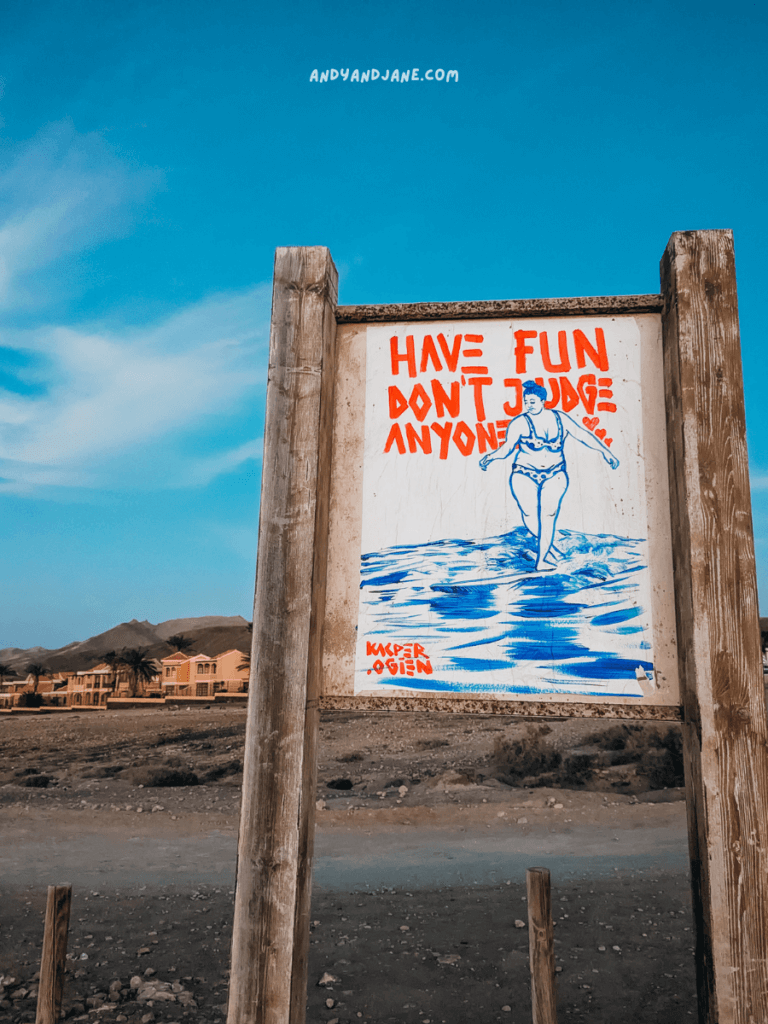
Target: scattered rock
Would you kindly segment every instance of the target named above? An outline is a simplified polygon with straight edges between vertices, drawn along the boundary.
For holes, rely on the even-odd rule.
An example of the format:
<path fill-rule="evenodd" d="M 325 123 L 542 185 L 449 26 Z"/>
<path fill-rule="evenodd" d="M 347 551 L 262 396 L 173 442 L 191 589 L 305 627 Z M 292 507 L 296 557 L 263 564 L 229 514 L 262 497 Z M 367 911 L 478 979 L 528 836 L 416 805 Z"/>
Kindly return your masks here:
<path fill-rule="evenodd" d="M 525 928 L 526 924 L 523 920 L 519 919 L 515 919 L 514 924 L 515 928 L 520 929 Z"/>
<path fill-rule="evenodd" d="M 317 987 L 332 987 L 334 983 L 341 983 L 341 979 L 339 977 L 325 971 L 317 983 Z"/>

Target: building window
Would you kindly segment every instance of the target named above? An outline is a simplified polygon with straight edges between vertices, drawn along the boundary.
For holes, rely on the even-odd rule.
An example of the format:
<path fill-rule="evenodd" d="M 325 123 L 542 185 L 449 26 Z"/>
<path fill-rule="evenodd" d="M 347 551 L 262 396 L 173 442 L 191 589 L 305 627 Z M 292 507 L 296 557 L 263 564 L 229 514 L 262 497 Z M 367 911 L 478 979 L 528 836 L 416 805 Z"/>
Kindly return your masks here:
<path fill-rule="evenodd" d="M 171 675 L 171 669 L 170 667 L 166 667 L 165 671 L 166 677 L 170 677 Z"/>
<path fill-rule="evenodd" d="M 196 696 L 201 697 L 208 697 L 208 682 L 198 682 L 196 685 Z"/>
<path fill-rule="evenodd" d="M 203 674 L 204 670 L 204 667 L 202 663 L 197 664 L 197 674 Z"/>

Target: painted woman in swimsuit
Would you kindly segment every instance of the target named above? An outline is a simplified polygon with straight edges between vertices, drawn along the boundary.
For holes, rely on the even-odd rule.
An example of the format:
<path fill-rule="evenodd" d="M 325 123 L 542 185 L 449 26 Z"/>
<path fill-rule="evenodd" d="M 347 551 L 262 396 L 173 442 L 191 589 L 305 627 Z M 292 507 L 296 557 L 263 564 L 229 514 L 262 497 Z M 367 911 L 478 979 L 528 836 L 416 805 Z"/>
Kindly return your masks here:
<path fill-rule="evenodd" d="M 509 423 L 505 441 L 499 448 L 483 457 L 479 463 L 484 471 L 492 460 L 514 457 L 510 481 L 511 492 L 520 509 L 525 526 L 537 539 L 537 571 L 552 571 L 555 567 L 553 540 L 560 506 L 569 482 L 564 452 L 565 437 L 570 436 L 586 446 L 600 452 L 611 468 L 616 469 L 620 462 L 601 441 L 563 412 L 545 409 L 546 389 L 532 380 L 523 384 L 523 412 Z"/>

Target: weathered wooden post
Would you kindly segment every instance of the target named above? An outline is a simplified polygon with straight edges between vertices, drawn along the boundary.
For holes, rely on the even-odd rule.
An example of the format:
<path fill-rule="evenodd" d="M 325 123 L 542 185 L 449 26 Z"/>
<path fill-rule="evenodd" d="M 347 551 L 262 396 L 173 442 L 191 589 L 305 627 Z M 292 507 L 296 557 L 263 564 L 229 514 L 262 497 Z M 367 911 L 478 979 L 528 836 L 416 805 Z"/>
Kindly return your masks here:
<path fill-rule="evenodd" d="M 233 937 L 228 1024 L 301 1024 L 305 1019 L 311 859 L 313 841 L 319 680 L 324 607 L 337 273 L 327 249 L 290 247 L 276 250 L 256 588 Z"/>
<path fill-rule="evenodd" d="M 36 1024 L 58 1024 L 60 1016 L 66 964 L 66 954 L 72 890 L 71 885 L 48 886 L 44 935 L 42 949 L 36 1018 Z"/>
<path fill-rule="evenodd" d="M 730 230 L 673 233 L 662 260 L 663 330 L 677 630 L 682 705 L 689 841 L 696 925 L 696 963 L 700 1024 L 757 1024 L 768 1019 L 768 755 L 746 443 L 733 242 Z"/>
<path fill-rule="evenodd" d="M 532 1013 L 533 1024 L 557 1024 L 553 926 L 551 904 L 550 871 L 545 868 L 530 868 L 526 872 L 529 934 L 529 956 L 531 979 Z"/>

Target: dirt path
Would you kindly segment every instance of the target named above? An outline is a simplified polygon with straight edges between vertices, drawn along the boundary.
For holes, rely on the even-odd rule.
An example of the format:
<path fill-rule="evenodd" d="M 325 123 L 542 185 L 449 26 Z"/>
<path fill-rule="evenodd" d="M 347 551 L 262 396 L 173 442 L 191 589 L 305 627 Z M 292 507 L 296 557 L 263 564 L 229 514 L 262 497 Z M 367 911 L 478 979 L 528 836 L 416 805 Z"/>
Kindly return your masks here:
<path fill-rule="evenodd" d="M 420 888 L 494 883 L 511 878 L 521 878 L 532 863 L 545 863 L 556 877 L 609 878 L 615 870 L 636 872 L 652 868 L 685 872 L 688 866 L 683 804 L 606 804 L 596 795 L 543 790 L 522 801 L 427 809 L 339 809 L 318 811 L 314 869 L 315 884 L 327 890 L 376 889 L 385 886 Z M 47 884 L 62 881 L 91 888 L 133 885 L 234 885 L 238 820 L 235 815 L 193 813 L 173 820 L 166 813 L 80 813 L 24 805 L 14 810 L 7 808 L 0 840 L 0 862 L 5 885 Z M 548 799 L 564 803 L 561 811 L 546 806 Z"/>
<path fill-rule="evenodd" d="M 524 871 L 533 864 L 548 865 L 553 875 L 560 1019 L 625 1024 L 677 1024 L 693 1017 L 694 971 L 683 803 L 677 790 L 650 789 L 666 748 L 639 735 L 607 734 L 602 755 L 584 722 L 547 733 L 545 747 L 520 724 L 423 716 L 377 720 L 340 716 L 324 723 L 320 765 L 307 1020 L 311 1024 L 477 1024 L 530 1021 Z M 124 1024 L 223 1024 L 225 1017 L 243 728 L 242 710 L 197 710 L 167 714 L 100 714 L 4 721 L 0 762 L 0 908 L 0 1021 L 33 1024 L 46 885 L 70 880 L 74 887 L 65 1006 L 67 1020 Z M 519 758 L 529 771 L 569 777 L 577 788 L 511 785 Z M 326 970 L 338 979 L 325 988 L 316 984 Z M 179 785 L 193 772 L 198 785 Z"/>

